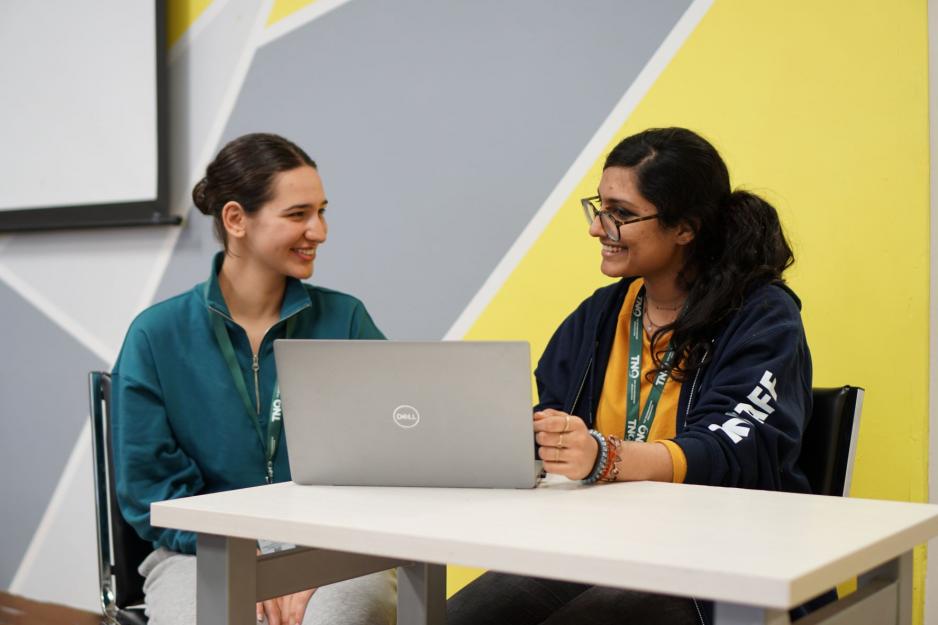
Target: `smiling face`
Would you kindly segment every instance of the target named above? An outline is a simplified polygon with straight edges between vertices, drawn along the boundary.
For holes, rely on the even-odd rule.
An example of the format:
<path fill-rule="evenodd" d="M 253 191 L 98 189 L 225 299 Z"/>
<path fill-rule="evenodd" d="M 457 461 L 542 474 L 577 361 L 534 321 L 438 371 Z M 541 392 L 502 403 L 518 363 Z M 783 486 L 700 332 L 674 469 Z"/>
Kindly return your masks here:
<path fill-rule="evenodd" d="M 603 244 L 601 270 L 606 275 L 612 277 L 642 277 L 650 279 L 668 275 L 677 276 L 683 266 L 686 247 L 693 238 L 693 232 L 684 223 L 674 227 L 663 227 L 657 218 L 619 226 L 620 241 L 615 242 L 609 239 L 597 217 L 591 224 L 589 233 Z M 618 221 L 658 214 L 657 208 L 641 195 L 638 189 L 638 180 L 632 168 L 612 166 L 604 169 L 598 190 L 603 210 L 610 210 Z"/>
<path fill-rule="evenodd" d="M 324 215 L 327 202 L 320 176 L 315 168 L 306 165 L 276 174 L 271 186 L 271 199 L 255 212 L 244 216 L 242 233 L 238 240 L 237 253 L 246 257 L 256 264 L 277 274 L 302 279 L 311 277 L 318 246 L 325 242 L 328 230 Z"/>

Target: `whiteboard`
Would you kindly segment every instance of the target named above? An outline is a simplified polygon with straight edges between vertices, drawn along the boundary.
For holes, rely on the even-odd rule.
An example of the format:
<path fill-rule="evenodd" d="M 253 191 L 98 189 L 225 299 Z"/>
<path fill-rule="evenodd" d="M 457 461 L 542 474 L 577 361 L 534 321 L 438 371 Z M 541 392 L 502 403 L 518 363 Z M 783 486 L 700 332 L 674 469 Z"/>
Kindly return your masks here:
<path fill-rule="evenodd" d="M 159 197 L 160 132 L 158 114 L 158 77 L 165 46 L 158 38 L 158 0 L 93 0 L 85 3 L 72 0 L 1 0 L 0 5 L 0 141 L 0 228 L 4 212 L 60 207 L 80 221 L 81 207 L 111 205 L 119 220 L 120 204 L 156 203 Z M 69 215 L 60 212 L 60 217 L 69 222 Z M 146 213 L 161 209 L 152 205 Z"/>

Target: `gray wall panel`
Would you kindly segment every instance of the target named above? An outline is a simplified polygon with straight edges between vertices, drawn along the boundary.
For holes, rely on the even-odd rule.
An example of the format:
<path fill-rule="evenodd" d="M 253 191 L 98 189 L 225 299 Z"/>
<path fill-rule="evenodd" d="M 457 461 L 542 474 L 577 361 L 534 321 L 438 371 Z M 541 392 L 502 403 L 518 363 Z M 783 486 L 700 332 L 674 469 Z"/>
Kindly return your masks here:
<path fill-rule="evenodd" d="M 690 2 L 596 0 L 587 4 L 536 0 L 455 2 L 355 0 L 258 50 L 223 138 L 261 130 L 277 131 L 298 142 L 319 161 L 330 205 L 330 239 L 317 260 L 315 282 L 355 294 L 365 301 L 380 327 L 392 338 L 439 339 L 455 320 L 680 17 Z M 213 246 L 194 234 L 180 244 L 179 265 L 186 264 L 186 280 L 180 279 L 181 268 L 171 267 L 159 296 L 167 296 L 203 278 Z M 205 223 L 187 226 L 203 232 Z"/>
<path fill-rule="evenodd" d="M 0 589 L 9 586 L 47 506 L 88 414 L 87 371 L 105 368 L 105 363 L 0 281 L 0 309 L 3 313 L 5 327 L 16 329 L 4 335 L 4 357 L 10 369 L 0 376 L 0 440 L 5 442 L 0 459 L 0 524 L 2 539 L 0 543 Z M 95 541 L 93 535 L 86 538 Z"/>
<path fill-rule="evenodd" d="M 222 248 L 213 236 L 212 219 L 202 214 L 192 206 L 187 214 L 186 221 L 180 234 L 161 282 L 154 297 L 154 302 L 162 301 L 190 288 L 195 284 L 206 279 L 209 274 L 211 257 Z"/>

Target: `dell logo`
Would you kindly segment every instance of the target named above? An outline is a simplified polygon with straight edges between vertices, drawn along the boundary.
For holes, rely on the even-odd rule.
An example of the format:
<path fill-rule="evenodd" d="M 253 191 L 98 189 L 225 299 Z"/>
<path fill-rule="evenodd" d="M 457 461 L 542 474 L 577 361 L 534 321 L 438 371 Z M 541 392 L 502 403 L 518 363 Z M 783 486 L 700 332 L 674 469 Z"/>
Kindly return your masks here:
<path fill-rule="evenodd" d="M 419 412 L 413 407 L 408 405 L 400 405 L 393 412 L 392 417 L 395 424 L 402 428 L 408 429 L 417 426 L 420 420 Z"/>

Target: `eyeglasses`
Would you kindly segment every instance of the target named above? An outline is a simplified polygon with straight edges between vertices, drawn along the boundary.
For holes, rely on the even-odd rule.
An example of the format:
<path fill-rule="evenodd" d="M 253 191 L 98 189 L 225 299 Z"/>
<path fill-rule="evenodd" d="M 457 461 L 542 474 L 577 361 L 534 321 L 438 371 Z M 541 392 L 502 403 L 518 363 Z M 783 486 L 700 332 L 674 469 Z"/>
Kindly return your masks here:
<path fill-rule="evenodd" d="M 644 216 L 628 216 L 619 209 L 615 208 L 606 210 L 601 209 L 601 197 L 597 195 L 580 200 L 587 221 L 591 224 L 598 217 L 608 238 L 617 243 L 620 239 L 619 227 L 623 226 L 660 217 L 657 213 Z"/>

